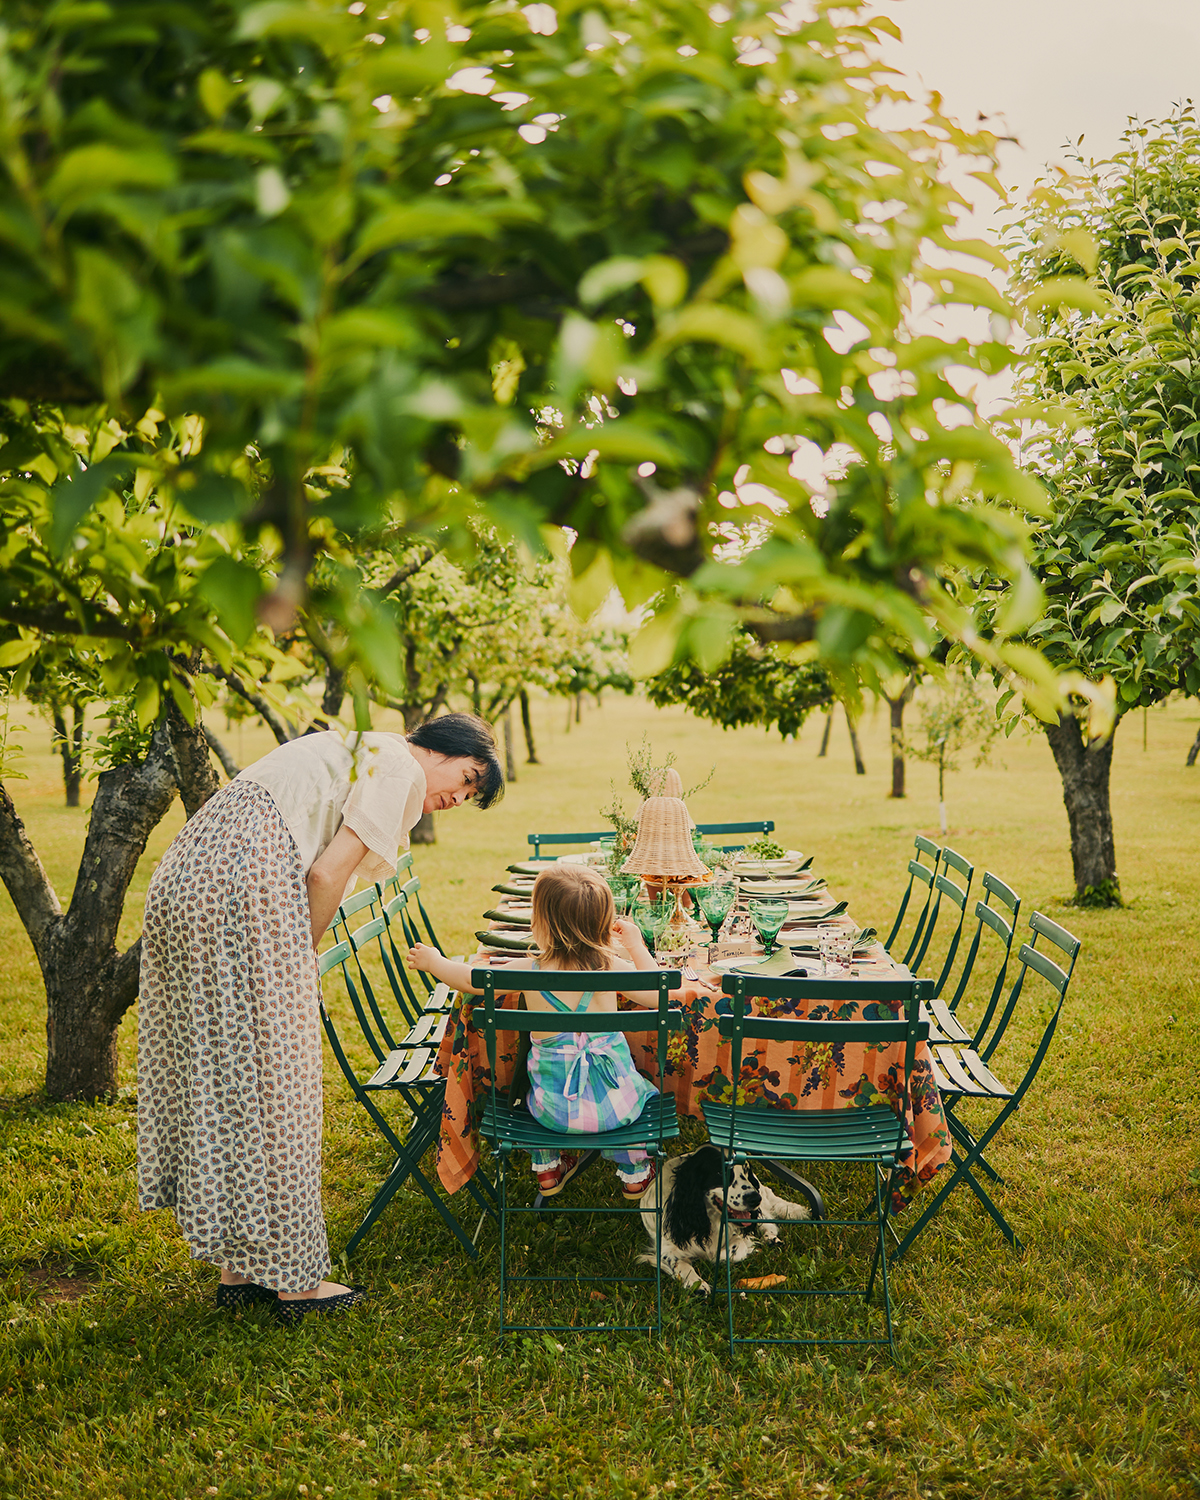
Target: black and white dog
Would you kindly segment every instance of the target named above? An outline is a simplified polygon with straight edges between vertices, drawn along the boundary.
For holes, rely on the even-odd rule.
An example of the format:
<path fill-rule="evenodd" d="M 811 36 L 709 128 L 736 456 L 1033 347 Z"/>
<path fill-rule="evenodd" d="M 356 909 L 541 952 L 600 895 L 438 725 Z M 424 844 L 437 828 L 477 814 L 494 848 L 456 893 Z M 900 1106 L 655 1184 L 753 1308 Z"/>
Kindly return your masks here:
<path fill-rule="evenodd" d="M 664 1195 L 660 1260 L 663 1271 L 690 1289 L 711 1290 L 695 1269 L 695 1261 L 715 1263 L 725 1255 L 721 1238 L 722 1184 L 722 1152 L 711 1143 L 689 1154 L 669 1160 L 641 1202 L 643 1223 L 651 1239 L 651 1250 L 639 1256 L 639 1262 L 654 1265 L 655 1212 L 660 1190 Z M 748 1165 L 732 1168 L 728 1196 L 732 1259 L 740 1263 L 764 1244 L 779 1241 L 778 1225 L 763 1220 L 818 1220 L 825 1217 L 821 1196 L 816 1188 L 800 1179 L 807 1202 L 791 1202 L 776 1195 Z"/>

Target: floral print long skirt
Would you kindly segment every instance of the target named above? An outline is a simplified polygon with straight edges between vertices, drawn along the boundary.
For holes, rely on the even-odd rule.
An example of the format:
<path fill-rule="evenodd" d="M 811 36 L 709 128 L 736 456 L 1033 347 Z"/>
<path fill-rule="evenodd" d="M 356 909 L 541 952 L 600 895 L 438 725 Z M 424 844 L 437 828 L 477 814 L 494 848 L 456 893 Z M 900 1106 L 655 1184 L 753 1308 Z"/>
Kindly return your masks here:
<path fill-rule="evenodd" d="M 305 880 L 298 850 L 266 788 L 234 780 L 219 791 L 185 826 L 160 863 L 148 888 L 143 931 L 138 1022 L 138 1183 L 141 1209 L 171 1208 L 194 1257 L 241 1273 L 264 1287 L 295 1293 L 317 1285 L 331 1269 L 321 1199 L 322 1068 L 318 1007 L 319 987 Z"/>

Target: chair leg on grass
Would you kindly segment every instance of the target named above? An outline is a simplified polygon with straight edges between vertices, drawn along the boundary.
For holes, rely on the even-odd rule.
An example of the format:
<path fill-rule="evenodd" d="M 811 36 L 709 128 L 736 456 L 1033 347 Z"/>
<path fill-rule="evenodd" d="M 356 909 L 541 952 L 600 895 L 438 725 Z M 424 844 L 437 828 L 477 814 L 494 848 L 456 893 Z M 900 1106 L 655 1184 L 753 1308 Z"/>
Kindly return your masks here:
<path fill-rule="evenodd" d="M 1024 1247 L 1009 1223 L 974 1176 L 973 1168 L 980 1163 L 982 1152 L 1005 1120 L 1007 1111 L 998 1118 L 984 1135 L 953 1168 L 951 1176 L 940 1188 L 900 1243 L 892 1258 L 893 1263 L 898 1262 L 907 1252 L 920 1234 L 936 1214 L 949 1195 L 961 1180 L 966 1180 L 989 1215 L 1017 1253 L 1021 1253 Z"/>
<path fill-rule="evenodd" d="M 946 1108 L 947 1120 L 951 1133 L 968 1153 L 978 1144 L 970 1129 L 960 1120 L 955 1115 L 951 1109 Z M 1007 1185 L 1004 1178 L 981 1156 L 977 1164 L 992 1182 L 999 1185 Z"/>
<path fill-rule="evenodd" d="M 502 1342 L 506 1332 L 505 1303 L 507 1268 L 507 1183 L 508 1151 L 502 1146 L 499 1154 L 500 1242 L 499 1295 L 499 1318 L 500 1328 L 499 1336 Z"/>

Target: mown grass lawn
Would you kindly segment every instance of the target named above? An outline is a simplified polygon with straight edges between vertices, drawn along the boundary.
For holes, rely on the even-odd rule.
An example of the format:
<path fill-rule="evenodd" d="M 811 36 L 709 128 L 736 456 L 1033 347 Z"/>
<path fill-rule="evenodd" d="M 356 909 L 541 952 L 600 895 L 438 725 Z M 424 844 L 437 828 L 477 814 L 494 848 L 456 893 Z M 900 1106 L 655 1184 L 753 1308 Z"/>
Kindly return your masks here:
<path fill-rule="evenodd" d="M 1200 1491 L 1196 1398 L 1200 1281 L 1196 937 L 1200 771 L 1183 768 L 1197 718 L 1187 704 L 1160 711 L 1126 721 L 1117 740 L 1114 795 L 1124 911 L 1079 913 L 1061 903 L 1071 884 L 1065 818 L 1048 749 L 1039 737 L 1009 740 L 994 763 L 950 780 L 952 843 L 1085 941 L 1059 1034 L 1038 1086 L 993 1154 L 1009 1182 L 996 1196 L 1029 1246 L 1022 1259 L 1011 1254 L 969 1196 L 962 1193 L 894 1275 L 899 1360 L 844 1350 L 728 1358 L 716 1313 L 670 1285 L 662 1345 L 619 1336 L 496 1344 L 496 1235 L 485 1227 L 478 1263 L 467 1263 L 421 1197 L 402 1193 L 354 1260 L 353 1276 L 378 1294 L 368 1309 L 286 1334 L 257 1312 L 230 1319 L 211 1309 L 215 1273 L 190 1260 L 169 1216 L 136 1212 L 133 1016 L 124 1023 L 122 1094 L 106 1106 L 45 1106 L 39 1095 L 45 1036 L 36 962 L 6 899 L 0 896 L 0 1162 L 0 1500 L 10 1497 L 585 1496 L 1190 1497 Z M 752 730 L 728 734 L 636 700 L 608 700 L 567 733 L 560 700 L 535 704 L 541 766 L 526 767 L 498 810 L 443 816 L 437 846 L 417 853 L 432 912 L 456 949 L 466 948 L 499 870 L 523 849 L 526 831 L 594 827 L 611 778 L 624 783 L 624 745 L 649 731 L 657 751 L 675 750 L 686 785 L 718 770 L 692 807 L 703 820 L 772 815 L 785 842 L 817 853 L 819 868 L 860 917 L 881 923 L 894 909 L 913 832 L 937 830 L 933 768 L 910 765 L 910 798 L 889 802 L 886 718 L 862 725 L 868 776 L 856 778 L 840 716 L 827 759 L 816 759 L 819 720 L 794 744 Z M 334 1253 L 344 1245 L 387 1161 L 327 1066 L 326 1204 Z M 63 898 L 73 878 L 87 813 L 65 810 L 44 727 L 30 720 L 27 780 L 10 788 Z M 630 1267 L 639 1241 L 631 1221 L 558 1221 L 520 1240 L 563 1261 L 581 1244 L 589 1263 Z M 749 1268 L 812 1273 L 811 1244 L 792 1231 L 790 1249 L 761 1256 Z M 128 936 L 136 935 L 146 877 L 180 820 L 178 808 L 154 839 L 128 907 Z M 228 737 L 244 763 L 271 747 L 260 731 Z"/>

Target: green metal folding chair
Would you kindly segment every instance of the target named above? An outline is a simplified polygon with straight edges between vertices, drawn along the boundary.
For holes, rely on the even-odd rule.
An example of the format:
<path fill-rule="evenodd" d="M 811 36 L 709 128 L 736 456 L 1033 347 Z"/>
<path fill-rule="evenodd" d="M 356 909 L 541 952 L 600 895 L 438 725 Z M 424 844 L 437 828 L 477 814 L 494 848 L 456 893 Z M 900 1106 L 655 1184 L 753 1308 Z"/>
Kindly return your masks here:
<path fill-rule="evenodd" d="M 952 966 L 960 942 L 966 907 L 975 866 L 956 852 L 945 846 L 942 851 L 940 872 L 935 875 L 932 889 L 933 901 L 925 923 L 923 936 L 915 934 L 904 962 L 912 973 L 919 973 L 929 948 L 940 915 L 943 899 L 947 899 L 959 911 L 958 920 L 951 938 L 948 955 L 943 967 L 943 975 L 947 974 Z M 961 877 L 961 885 L 955 882 L 950 875 L 951 870 Z"/>
<path fill-rule="evenodd" d="M 572 833 L 531 833 L 527 835 L 527 843 L 532 846 L 531 860 L 549 862 L 557 858 L 556 854 L 542 854 L 542 846 L 566 846 L 591 844 L 614 833 L 610 827 L 608 830 Z"/>
<path fill-rule="evenodd" d="M 956 1029 L 962 1034 L 954 1038 L 979 1048 L 987 1035 L 1004 987 L 1022 899 L 999 878 L 985 870 L 982 880 L 984 899 L 975 903 L 977 925 L 953 994 L 947 1004 L 941 998 L 949 981 L 949 961 L 939 977 L 935 1001 L 930 1004 L 944 1029 Z M 953 1022 L 973 974 L 985 933 L 993 935 L 1001 945 L 1000 960 L 984 1011 L 973 1035 L 963 1028 L 959 1017 Z"/>
<path fill-rule="evenodd" d="M 1034 912 L 1029 923 L 1034 939 L 1019 948 L 1019 969 L 1003 1012 L 981 1054 L 975 1047 L 952 1039 L 935 1024 L 929 1029 L 934 1078 L 944 1101 L 956 1146 L 950 1165 L 951 1171 L 893 1253 L 893 1261 L 904 1255 L 940 1209 L 952 1191 L 965 1180 L 1009 1244 L 1018 1252 L 1024 1247 L 1010 1224 L 979 1181 L 975 1171 L 982 1167 L 994 1181 L 1004 1181 L 983 1155 L 1033 1085 L 1054 1036 L 1081 944 L 1080 940 L 1039 912 Z M 991 1069 L 991 1060 L 1024 994 L 1029 971 L 1049 985 L 1052 994 L 1050 1014 L 1023 1077 L 1011 1088 Z M 966 1099 L 990 1102 L 999 1106 L 987 1128 L 976 1138 L 954 1108 Z M 1043 938 L 1050 951 L 1036 947 Z"/>
<path fill-rule="evenodd" d="M 768 1296 L 834 1298 L 861 1295 L 868 1306 L 877 1274 L 881 1279 L 886 1337 L 738 1336 L 734 1314 L 743 1294 L 734 1295 L 727 1205 L 722 1209 L 727 1325 L 731 1352 L 742 1345 L 885 1345 L 895 1354 L 885 1235 L 890 1207 L 892 1178 L 911 1148 L 909 1082 L 914 1066 L 917 1044 L 929 1034 L 919 1008 L 933 990 L 932 980 L 846 980 L 768 979 L 738 974 L 725 976 L 722 989 L 732 1000 L 732 1015 L 719 1017 L 720 1035 L 733 1043 L 729 1077 L 739 1079 L 745 1044 L 759 1039 L 836 1047 L 852 1044 L 876 1047 L 905 1044 L 898 1112 L 886 1104 L 819 1110 L 790 1110 L 739 1103 L 736 1085 L 730 1101 L 703 1101 L 702 1108 L 710 1140 L 723 1150 L 726 1200 L 731 1168 L 754 1159 L 863 1164 L 872 1170 L 875 1209 L 872 1217 L 812 1220 L 823 1232 L 833 1228 L 874 1228 L 875 1247 L 865 1287 L 786 1287 L 745 1289 L 746 1299 Z M 859 1004 L 861 1015 L 871 1010 L 879 1019 L 841 1020 L 755 1016 L 749 1012 L 753 997 Z"/>
<path fill-rule="evenodd" d="M 361 1081 L 341 1041 L 331 1010 L 322 995 L 320 1010 L 324 1030 L 336 1060 L 353 1093 L 396 1156 L 394 1164 L 347 1245 L 346 1254 L 352 1254 L 406 1180 L 414 1181 L 470 1256 L 476 1256 L 474 1241 L 420 1168 L 420 1160 L 438 1138 L 447 1080 L 436 1069 L 437 1047 L 432 1045 L 395 1045 L 378 1020 L 378 1008 L 360 992 L 362 970 L 358 968 L 352 942 L 344 939 L 319 957 L 319 972 L 323 978 L 339 968 L 354 1011 L 377 1065 L 372 1075 Z M 393 1094 L 407 1107 L 411 1119 L 407 1133 L 402 1137 L 375 1102 L 378 1095 Z M 466 1186 L 483 1213 L 495 1213 L 494 1190 L 484 1174 L 476 1173 Z"/>
<path fill-rule="evenodd" d="M 908 880 L 890 932 L 883 944 L 890 954 L 900 932 L 915 888 L 925 887 L 925 896 L 909 946 L 909 953 L 914 952 L 924 930 L 934 892 L 934 882 L 939 868 L 942 848 L 918 834 L 914 841 L 917 856 L 907 862 Z M 922 862 L 923 858 L 931 862 L 927 865 Z"/>
<path fill-rule="evenodd" d="M 973 1048 L 986 1058 L 1000 1041 L 1013 1009 L 1007 1006 L 994 1033 L 990 1029 L 1004 990 L 1021 900 L 1007 885 L 988 871 L 983 876 L 984 899 L 976 903 L 977 926 L 954 994 L 948 1002 L 943 997 L 953 954 L 949 955 L 937 983 L 935 994 L 926 1007 L 925 1017 L 931 1025 L 931 1040 L 956 1047 Z M 995 937 L 1001 949 L 998 967 L 980 1019 L 973 1033 L 963 1024 L 966 1017 L 957 1010 L 972 975 L 985 932 Z M 954 1113 L 954 1105 L 961 1096 L 951 1093 L 944 1101 L 949 1127 L 956 1140 L 968 1150 L 973 1141 L 969 1129 Z M 978 1165 L 990 1179 L 998 1183 L 1004 1181 L 987 1160 L 981 1158 Z"/>
<path fill-rule="evenodd" d="M 718 823 L 699 823 L 695 825 L 698 832 L 708 837 L 744 833 L 754 833 L 764 837 L 775 830 L 775 821 L 765 819 L 740 822 Z M 728 851 L 736 851 L 744 848 L 745 844 L 724 844 L 719 846 Z"/>
<path fill-rule="evenodd" d="M 543 1205 L 540 1198 L 530 1207 L 513 1204 L 508 1177 L 512 1152 L 536 1150 L 586 1152 L 638 1149 L 649 1151 L 660 1173 L 666 1141 L 678 1135 L 675 1099 L 669 1092 L 649 1098 L 639 1120 L 616 1130 L 595 1134 L 559 1134 L 538 1123 L 525 1108 L 512 1108 L 497 1086 L 498 1032 L 530 1033 L 563 1030 L 590 1034 L 634 1030 L 656 1031 L 659 1078 L 665 1078 L 668 1032 L 682 1029 L 682 1012 L 669 1009 L 669 993 L 681 986 L 681 973 L 676 970 L 630 971 L 553 971 L 553 990 L 572 994 L 618 986 L 625 993 L 657 992 L 657 1008 L 639 1013 L 572 1013 L 567 1019 L 555 1013 L 496 1007 L 496 995 L 519 990 L 541 990 L 549 981 L 545 970 L 483 967 L 472 971 L 472 986 L 483 993 L 473 1012 L 472 1025 L 482 1023 L 492 1080 L 479 1131 L 497 1152 L 500 1230 L 499 1314 L 501 1338 L 511 1332 L 572 1333 L 651 1332 L 662 1336 L 661 1200 L 655 1210 L 655 1271 L 653 1276 L 509 1276 L 509 1217 L 552 1213 L 641 1216 L 640 1204 L 629 1207 Z M 655 1285 L 655 1319 L 649 1323 L 603 1323 L 512 1324 L 507 1321 L 507 1290 L 514 1285 L 596 1284 Z"/>

